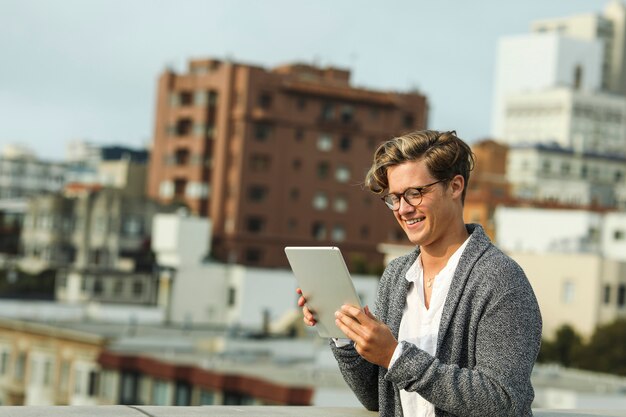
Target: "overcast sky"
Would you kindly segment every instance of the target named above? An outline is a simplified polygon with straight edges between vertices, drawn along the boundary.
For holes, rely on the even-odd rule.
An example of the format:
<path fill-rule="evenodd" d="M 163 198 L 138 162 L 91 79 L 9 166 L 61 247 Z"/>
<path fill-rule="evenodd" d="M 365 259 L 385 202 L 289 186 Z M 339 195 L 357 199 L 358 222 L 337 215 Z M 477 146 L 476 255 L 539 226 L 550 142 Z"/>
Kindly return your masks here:
<path fill-rule="evenodd" d="M 428 96 L 430 107 L 429 128 L 456 129 L 460 136 L 471 142 L 489 136 L 496 44 L 499 37 L 528 32 L 531 20 L 591 12 L 600 13 L 609 0 L 529 0 L 519 1 L 485 0 L 374 1 L 364 0 L 221 0 L 0 0 L 0 149 L 11 142 L 30 146 L 41 158 L 62 159 L 66 142 L 75 138 L 105 144 L 148 145 L 152 137 L 157 77 L 167 65 L 184 72 L 188 58 L 217 57 L 269 67 L 296 61 L 351 68 L 353 84 L 374 89 L 405 90 L 416 87 Z"/>

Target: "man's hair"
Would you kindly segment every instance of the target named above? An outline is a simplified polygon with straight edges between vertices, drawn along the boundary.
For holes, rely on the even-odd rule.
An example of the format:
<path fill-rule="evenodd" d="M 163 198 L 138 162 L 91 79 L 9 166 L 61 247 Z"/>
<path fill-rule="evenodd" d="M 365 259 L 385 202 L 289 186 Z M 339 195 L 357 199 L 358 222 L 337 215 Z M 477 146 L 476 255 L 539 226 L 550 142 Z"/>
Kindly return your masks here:
<path fill-rule="evenodd" d="M 474 166 L 474 155 L 468 145 L 456 136 L 456 131 L 443 132 L 428 130 L 422 130 L 409 133 L 389 140 L 379 146 L 375 152 L 373 163 L 365 178 L 365 184 L 373 193 L 382 194 L 388 187 L 387 171 L 389 167 L 395 166 L 406 162 L 422 160 L 430 173 L 436 180 L 449 181 L 456 175 L 462 175 L 465 181 L 461 202 L 464 202 L 465 196 L 469 181 L 470 173 Z"/>

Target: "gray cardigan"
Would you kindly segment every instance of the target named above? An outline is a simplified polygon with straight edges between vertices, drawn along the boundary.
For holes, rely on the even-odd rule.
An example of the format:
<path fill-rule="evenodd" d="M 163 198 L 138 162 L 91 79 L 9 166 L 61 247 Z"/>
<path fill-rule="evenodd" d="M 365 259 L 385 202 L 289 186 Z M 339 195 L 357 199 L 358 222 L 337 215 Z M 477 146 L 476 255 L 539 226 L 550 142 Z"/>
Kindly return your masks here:
<path fill-rule="evenodd" d="M 403 342 L 403 353 L 389 370 L 372 364 L 363 359 L 352 346 L 338 348 L 331 341 L 331 346 L 345 380 L 365 407 L 370 410 L 380 410 L 380 416 L 402 416 L 399 389 L 417 392 L 435 406 L 436 416 L 532 416 L 531 404 L 535 395 L 530 380 L 531 372 L 540 347 L 542 322 L 536 298 L 524 273 L 518 264 L 494 246 L 479 225 L 467 225 L 468 232 L 472 235 L 456 269 L 442 314 L 436 355 L 432 356 L 410 343 Z M 397 339 L 409 284 L 404 276 L 419 254 L 418 248 L 411 253 L 396 259 L 389 264 L 381 278 L 374 312 L 378 318 L 388 325 Z"/>

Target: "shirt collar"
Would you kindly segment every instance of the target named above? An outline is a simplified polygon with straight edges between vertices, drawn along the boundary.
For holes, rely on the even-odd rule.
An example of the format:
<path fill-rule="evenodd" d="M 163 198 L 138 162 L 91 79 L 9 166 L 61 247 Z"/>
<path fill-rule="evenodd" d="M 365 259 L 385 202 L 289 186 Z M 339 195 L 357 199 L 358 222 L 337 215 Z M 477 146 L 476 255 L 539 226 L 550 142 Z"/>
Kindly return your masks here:
<path fill-rule="evenodd" d="M 453 275 L 453 274 L 457 267 L 463 252 L 472 236 L 471 233 L 464 242 L 452 255 L 449 259 L 446 265 L 437 275 L 446 274 Z M 410 282 L 414 282 L 422 275 L 422 271 L 421 252 L 413 264 L 409 269 L 405 275 L 405 279 Z"/>

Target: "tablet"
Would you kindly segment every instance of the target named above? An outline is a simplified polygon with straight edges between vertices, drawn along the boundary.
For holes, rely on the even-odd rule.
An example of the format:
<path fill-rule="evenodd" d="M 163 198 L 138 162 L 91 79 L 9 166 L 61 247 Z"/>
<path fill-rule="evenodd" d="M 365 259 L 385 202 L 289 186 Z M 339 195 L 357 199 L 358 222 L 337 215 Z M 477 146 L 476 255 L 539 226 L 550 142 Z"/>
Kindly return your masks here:
<path fill-rule="evenodd" d="M 361 304 L 343 257 L 338 247 L 286 247 L 285 252 L 296 279 L 306 300 L 307 305 L 316 316 L 318 334 L 323 337 L 346 338 L 345 334 L 336 326 L 334 313 L 344 304 L 350 304 L 361 308 Z"/>

